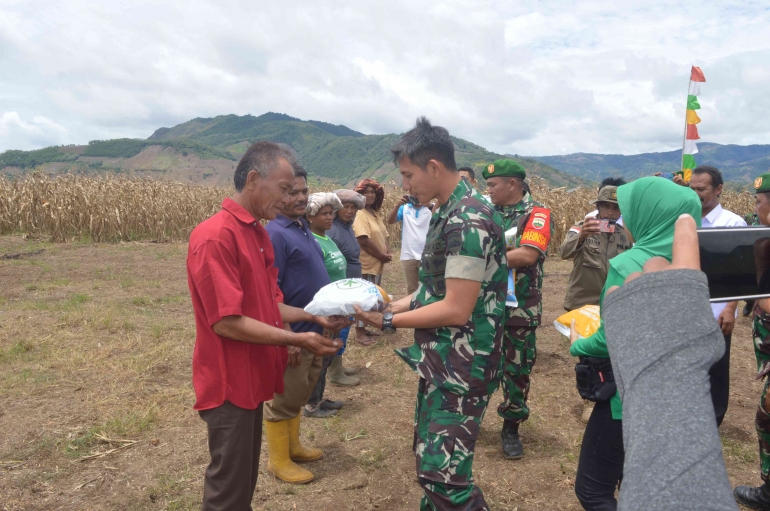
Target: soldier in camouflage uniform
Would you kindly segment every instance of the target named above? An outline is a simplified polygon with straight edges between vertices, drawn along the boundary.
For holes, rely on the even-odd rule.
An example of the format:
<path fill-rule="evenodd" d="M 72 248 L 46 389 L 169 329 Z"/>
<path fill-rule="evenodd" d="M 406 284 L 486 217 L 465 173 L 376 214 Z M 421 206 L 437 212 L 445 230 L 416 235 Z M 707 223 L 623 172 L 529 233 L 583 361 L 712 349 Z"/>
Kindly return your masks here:
<path fill-rule="evenodd" d="M 764 383 L 760 398 L 755 420 L 755 425 L 758 436 L 761 477 L 764 485 L 757 487 L 739 486 L 734 489 L 734 496 L 740 504 L 753 509 L 770 510 L 770 376 L 770 310 L 770 299 L 758 299 L 754 307 L 754 313 L 752 333 L 758 373 L 756 378 L 764 378 Z M 756 213 L 760 224 L 766 226 L 770 225 L 770 173 L 766 173 L 755 180 L 754 185 L 756 192 Z M 770 269 L 762 268 L 762 274 L 767 273 Z"/>
<path fill-rule="evenodd" d="M 507 262 L 510 269 L 515 272 L 515 295 L 518 302 L 518 307 L 506 306 L 505 322 L 503 376 L 502 381 L 504 400 L 498 407 L 498 414 L 505 420 L 501 436 L 504 456 L 508 459 L 520 459 L 524 453 L 519 434 L 519 424 L 528 419 L 530 412 L 527 402 L 530 385 L 530 374 L 536 360 L 536 329 L 540 322 L 542 311 L 541 293 L 543 280 L 543 264 L 552 229 L 552 221 L 549 209 L 532 198 L 524 189 L 525 169 L 515 160 L 499 160 L 487 166 L 482 173 L 487 182 L 488 192 L 496 210 L 501 215 L 507 246 Z"/>
<path fill-rule="evenodd" d="M 506 286 L 505 251 L 500 217 L 473 187 L 460 177 L 456 169 L 453 144 L 446 129 L 431 126 L 425 118 L 420 118 L 415 128 L 405 134 L 392 150 L 402 176 L 404 187 L 423 204 L 435 198 L 439 205 L 432 216 L 419 272 L 419 287 L 413 295 L 392 302 L 384 314 L 357 310 L 357 318 L 386 331 L 398 328 L 415 328 L 415 344 L 395 351 L 420 377 L 417 394 L 413 445 L 419 482 L 424 491 L 420 510 L 488 510 L 481 489 L 474 485 L 472 465 L 481 423 L 491 395 L 499 386 L 502 339 L 502 320 Z"/>

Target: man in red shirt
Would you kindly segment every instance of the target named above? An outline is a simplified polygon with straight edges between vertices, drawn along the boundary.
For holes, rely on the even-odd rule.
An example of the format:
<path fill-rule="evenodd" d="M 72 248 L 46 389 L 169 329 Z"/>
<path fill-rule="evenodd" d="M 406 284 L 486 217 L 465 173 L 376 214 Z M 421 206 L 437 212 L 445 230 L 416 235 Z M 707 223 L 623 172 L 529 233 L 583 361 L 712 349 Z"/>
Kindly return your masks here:
<path fill-rule="evenodd" d="M 249 510 L 258 476 L 264 403 L 283 391 L 283 375 L 287 360 L 286 346 L 296 346 L 321 356 L 334 355 L 341 344 L 313 332 L 295 333 L 283 328 L 285 323 L 311 321 L 334 330 L 344 327 L 344 320 L 316 317 L 301 309 L 285 305 L 277 283 L 273 248 L 267 233 L 259 221 L 274 219 L 286 200 L 293 183 L 295 169 L 300 168 L 291 150 L 275 143 L 263 141 L 251 145 L 240 161 L 234 174 L 235 194 L 222 202 L 222 210 L 196 227 L 191 234 L 188 248 L 187 271 L 196 325 L 196 340 L 192 362 L 193 383 L 196 396 L 195 408 L 207 425 L 211 461 L 205 472 L 203 510 Z"/>

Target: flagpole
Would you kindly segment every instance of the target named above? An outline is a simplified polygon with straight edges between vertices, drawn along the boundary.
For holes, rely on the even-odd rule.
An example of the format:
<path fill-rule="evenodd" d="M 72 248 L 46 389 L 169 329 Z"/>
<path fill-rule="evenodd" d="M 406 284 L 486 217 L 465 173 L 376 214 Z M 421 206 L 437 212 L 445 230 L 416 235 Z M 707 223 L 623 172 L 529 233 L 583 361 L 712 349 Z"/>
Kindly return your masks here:
<path fill-rule="evenodd" d="M 680 170 L 683 171 L 684 169 L 683 161 L 684 159 L 686 142 L 687 126 L 687 108 L 688 104 L 687 101 L 689 97 L 690 86 L 692 82 L 691 78 L 688 83 L 688 90 L 686 98 L 685 110 L 685 118 L 683 138 L 682 151 Z"/>

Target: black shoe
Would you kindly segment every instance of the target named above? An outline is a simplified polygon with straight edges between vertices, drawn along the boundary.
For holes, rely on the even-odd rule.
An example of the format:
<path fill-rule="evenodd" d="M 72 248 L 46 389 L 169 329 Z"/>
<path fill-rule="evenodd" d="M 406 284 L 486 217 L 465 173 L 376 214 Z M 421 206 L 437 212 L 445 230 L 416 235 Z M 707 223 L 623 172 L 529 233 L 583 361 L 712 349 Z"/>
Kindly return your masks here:
<path fill-rule="evenodd" d="M 320 407 L 325 410 L 339 410 L 343 408 L 344 402 L 342 401 L 335 401 L 324 399 L 321 404 Z"/>
<path fill-rule="evenodd" d="M 519 437 L 518 428 L 519 424 L 505 421 L 501 435 L 504 458 L 513 460 L 522 458 L 524 454 L 523 445 Z"/>
<path fill-rule="evenodd" d="M 734 489 L 734 496 L 738 503 L 749 508 L 759 510 L 770 510 L 770 483 L 766 483 L 760 487 L 738 486 Z"/>
<path fill-rule="evenodd" d="M 753 300 L 749 300 L 751 301 L 747 301 L 743 308 L 742 313 L 743 317 L 748 317 L 752 315 L 753 309 L 755 305 L 755 301 Z"/>

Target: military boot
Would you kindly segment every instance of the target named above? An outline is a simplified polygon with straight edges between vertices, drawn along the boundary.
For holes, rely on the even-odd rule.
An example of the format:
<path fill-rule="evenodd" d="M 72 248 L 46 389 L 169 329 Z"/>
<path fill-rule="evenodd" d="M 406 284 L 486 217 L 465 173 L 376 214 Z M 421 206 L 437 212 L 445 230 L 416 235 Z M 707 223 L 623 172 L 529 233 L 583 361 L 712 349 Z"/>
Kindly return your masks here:
<path fill-rule="evenodd" d="M 519 423 L 507 420 L 505 420 L 501 434 L 502 444 L 504 456 L 507 459 L 519 459 L 524 456 L 523 445 L 520 439 L 518 430 L 519 428 Z"/>
<path fill-rule="evenodd" d="M 751 509 L 762 510 L 770 510 L 770 483 L 765 482 L 762 486 L 757 487 L 741 486 L 737 486 L 734 490 L 734 496 L 738 503 Z"/>

